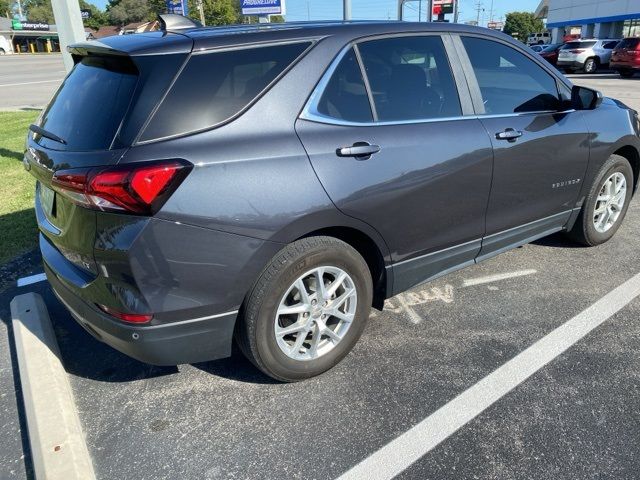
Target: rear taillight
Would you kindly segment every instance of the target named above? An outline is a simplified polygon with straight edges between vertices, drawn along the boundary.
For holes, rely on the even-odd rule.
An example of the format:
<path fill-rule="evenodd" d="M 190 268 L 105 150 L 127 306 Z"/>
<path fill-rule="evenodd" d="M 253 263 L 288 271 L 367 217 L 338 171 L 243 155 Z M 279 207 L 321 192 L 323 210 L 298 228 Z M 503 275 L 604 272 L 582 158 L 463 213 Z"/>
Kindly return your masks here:
<path fill-rule="evenodd" d="M 573 50 L 569 50 L 569 52 L 574 54 L 578 54 L 582 53 L 586 51 L 585 49 L 571 49 Z"/>
<path fill-rule="evenodd" d="M 153 315 L 149 314 L 133 314 L 123 313 L 106 306 L 98 304 L 98 307 L 104 312 L 118 319 L 128 323 L 137 323 L 135 324 L 147 323 L 153 319 Z"/>
<path fill-rule="evenodd" d="M 193 166 L 189 162 L 174 160 L 139 164 L 132 164 L 106 168 L 64 170 L 55 173 L 52 180 L 52 187 L 57 191 L 79 205 L 105 211 L 115 211 L 146 215 L 151 215 L 157 212 L 188 174 Z"/>

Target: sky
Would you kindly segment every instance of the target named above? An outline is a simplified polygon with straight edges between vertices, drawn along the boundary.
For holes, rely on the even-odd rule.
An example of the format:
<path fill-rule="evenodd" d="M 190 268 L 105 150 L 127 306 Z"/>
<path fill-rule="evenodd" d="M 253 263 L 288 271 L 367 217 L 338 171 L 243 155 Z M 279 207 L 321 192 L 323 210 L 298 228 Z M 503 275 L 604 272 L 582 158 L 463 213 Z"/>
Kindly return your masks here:
<path fill-rule="evenodd" d="M 286 0 L 287 13 L 286 17 L 287 21 L 312 20 L 337 19 L 342 17 L 342 0 Z M 396 19 L 397 13 L 397 0 L 352 0 L 352 11 L 354 19 Z M 499 20 L 512 11 L 535 11 L 540 0 L 479 0 L 484 12 L 480 12 L 481 24 L 485 26 L 490 17 L 491 6 L 493 2 L 493 20 Z M 471 20 L 476 20 L 478 0 L 460 0 L 460 21 L 465 22 Z M 417 20 L 421 2 L 422 4 L 422 20 L 426 20 L 426 0 L 414 0 L 407 3 L 405 7 L 405 20 Z M 101 8 L 105 7 L 107 0 L 93 0 L 93 3 Z M 453 17 L 449 14 L 447 18 Z"/>

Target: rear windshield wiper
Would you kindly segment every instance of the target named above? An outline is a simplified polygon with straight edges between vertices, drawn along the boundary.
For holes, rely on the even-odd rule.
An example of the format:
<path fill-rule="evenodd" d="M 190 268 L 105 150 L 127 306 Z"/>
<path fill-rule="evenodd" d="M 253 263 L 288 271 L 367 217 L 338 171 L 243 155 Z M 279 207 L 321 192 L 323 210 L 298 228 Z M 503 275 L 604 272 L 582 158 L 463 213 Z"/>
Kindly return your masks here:
<path fill-rule="evenodd" d="M 58 136 L 32 123 L 29 127 L 31 131 L 41 136 L 52 140 L 65 145 L 68 143 L 65 140 Z"/>

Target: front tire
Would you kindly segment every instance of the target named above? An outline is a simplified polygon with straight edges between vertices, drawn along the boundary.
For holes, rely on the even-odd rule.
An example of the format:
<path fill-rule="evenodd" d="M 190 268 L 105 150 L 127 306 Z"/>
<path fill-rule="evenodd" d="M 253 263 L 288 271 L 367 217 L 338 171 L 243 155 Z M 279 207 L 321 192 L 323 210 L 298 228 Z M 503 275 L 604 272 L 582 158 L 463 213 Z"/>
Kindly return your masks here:
<path fill-rule="evenodd" d="M 581 212 L 576 223 L 569 233 L 569 237 L 582 244 L 588 246 L 595 246 L 605 243 L 613 237 L 620 227 L 625 217 L 633 194 L 634 178 L 633 171 L 627 159 L 618 155 L 612 155 L 603 166 L 597 176 L 595 182 L 586 198 Z"/>
<path fill-rule="evenodd" d="M 236 330 L 236 338 L 241 350 L 254 365 L 274 379 L 286 382 L 300 381 L 320 374 L 332 368 L 347 355 L 361 336 L 369 316 L 373 291 L 371 274 L 365 261 L 353 247 L 333 237 L 319 236 L 299 240 L 288 245 L 276 255 L 262 273 L 246 298 Z"/>

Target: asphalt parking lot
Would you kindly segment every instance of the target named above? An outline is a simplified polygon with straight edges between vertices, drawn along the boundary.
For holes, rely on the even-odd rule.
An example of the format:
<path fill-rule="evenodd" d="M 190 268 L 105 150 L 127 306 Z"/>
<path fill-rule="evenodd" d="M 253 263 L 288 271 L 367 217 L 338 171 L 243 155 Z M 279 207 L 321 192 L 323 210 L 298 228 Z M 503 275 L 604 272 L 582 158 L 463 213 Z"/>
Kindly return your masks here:
<path fill-rule="evenodd" d="M 382 449 L 402 460 L 413 446 L 424 452 L 414 464 L 407 464 L 399 479 L 513 479 L 640 478 L 640 321 L 640 298 L 636 298 L 520 383 L 504 377 L 513 386 L 494 402 L 473 394 L 475 386 L 640 272 L 640 202 L 634 200 L 624 225 L 610 243 L 591 249 L 581 248 L 556 235 L 438 280 L 389 300 L 383 313 L 373 313 L 365 333 L 353 352 L 335 369 L 315 379 L 297 384 L 277 384 L 258 372 L 236 351 L 231 359 L 164 369 L 141 364 L 94 340 L 72 320 L 44 282 L 0 292 L 0 478 L 31 478 L 30 455 L 10 327 L 9 301 L 15 295 L 31 290 L 42 294 L 49 309 L 97 475 L 99 479 L 265 478 L 335 479 Z M 606 74 L 571 78 L 576 83 L 592 85 L 640 110 L 640 78 L 624 80 Z M 390 443 L 427 419 L 439 417 L 442 441 L 428 449 L 413 445 Z M 485 407 L 458 430 L 451 427 L 457 417 L 446 408 L 462 397 Z M 39 271 L 35 261 L 29 270 Z"/>

